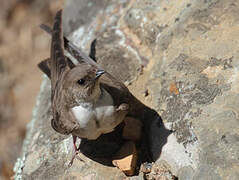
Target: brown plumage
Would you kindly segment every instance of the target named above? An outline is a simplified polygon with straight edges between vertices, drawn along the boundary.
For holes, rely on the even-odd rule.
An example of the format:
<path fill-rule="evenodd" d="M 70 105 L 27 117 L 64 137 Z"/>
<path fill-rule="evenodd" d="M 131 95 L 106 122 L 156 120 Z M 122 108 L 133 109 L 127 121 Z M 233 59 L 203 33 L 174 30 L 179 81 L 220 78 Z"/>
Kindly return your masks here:
<path fill-rule="evenodd" d="M 110 132 L 120 123 L 121 123 L 126 115 L 138 117 L 143 120 L 145 106 L 142 104 L 131 94 L 126 86 L 102 68 L 94 61 L 75 46 L 63 36 L 62 27 L 62 11 L 60 10 L 56 14 L 52 31 L 47 26 L 43 25 L 41 27 L 48 32 L 52 34 L 51 49 L 51 53 L 50 58 L 43 61 L 37 66 L 51 79 L 51 97 L 53 116 L 51 123 L 54 130 L 62 134 L 72 134 L 74 143 L 75 144 L 76 137 L 91 139 L 96 139 L 102 134 Z M 73 64 L 71 60 L 64 55 L 64 49 L 77 59 L 78 64 Z M 75 150 L 78 150 L 75 145 Z"/>

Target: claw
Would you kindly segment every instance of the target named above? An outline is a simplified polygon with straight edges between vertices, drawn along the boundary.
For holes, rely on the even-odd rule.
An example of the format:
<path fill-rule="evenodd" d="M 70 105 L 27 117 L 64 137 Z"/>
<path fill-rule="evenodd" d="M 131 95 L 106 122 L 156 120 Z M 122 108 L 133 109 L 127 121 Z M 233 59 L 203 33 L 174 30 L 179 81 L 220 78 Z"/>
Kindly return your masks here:
<path fill-rule="evenodd" d="M 125 111 L 129 110 L 129 105 L 125 103 L 123 103 L 115 110 L 118 111 Z"/>

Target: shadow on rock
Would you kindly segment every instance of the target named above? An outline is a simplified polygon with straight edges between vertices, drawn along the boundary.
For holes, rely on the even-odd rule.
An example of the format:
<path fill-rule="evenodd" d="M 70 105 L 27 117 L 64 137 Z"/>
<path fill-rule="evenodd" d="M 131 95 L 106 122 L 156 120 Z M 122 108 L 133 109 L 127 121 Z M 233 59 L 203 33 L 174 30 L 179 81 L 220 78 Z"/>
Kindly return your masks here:
<path fill-rule="evenodd" d="M 145 106 L 144 111 L 144 117 L 141 119 L 143 123 L 142 136 L 140 142 L 136 144 L 138 151 L 138 166 L 145 162 L 153 162 L 157 160 L 160 156 L 163 145 L 167 143 L 167 137 L 172 133 L 166 129 L 163 123 L 161 118 L 156 111 Z M 111 162 L 114 156 L 119 150 L 122 146 L 127 140 L 123 139 L 122 135 L 124 124 L 125 123 L 121 123 L 120 125 L 116 127 L 115 131 L 107 134 L 102 135 L 96 140 L 92 140 L 82 139 L 80 146 L 80 150 L 84 155 L 93 160 L 107 166 L 113 166 L 112 162 Z"/>

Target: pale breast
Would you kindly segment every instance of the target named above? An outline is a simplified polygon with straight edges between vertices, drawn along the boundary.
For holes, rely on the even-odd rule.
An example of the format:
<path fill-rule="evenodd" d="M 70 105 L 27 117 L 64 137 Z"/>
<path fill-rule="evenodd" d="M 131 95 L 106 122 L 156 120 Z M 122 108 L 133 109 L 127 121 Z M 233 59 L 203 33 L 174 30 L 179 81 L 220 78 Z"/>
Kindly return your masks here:
<path fill-rule="evenodd" d="M 94 119 L 94 115 L 95 116 L 93 111 L 89 109 L 84 107 L 85 106 L 76 106 L 72 108 L 72 111 L 75 117 L 81 128 L 83 128 L 88 127 L 86 126 L 90 123 L 88 122 L 91 121 Z"/>
<path fill-rule="evenodd" d="M 72 111 L 76 119 L 79 124 L 81 130 L 77 130 L 79 138 L 80 137 L 84 137 L 90 139 L 95 139 L 99 137 L 102 134 L 108 133 L 114 130 L 115 127 L 123 120 L 124 116 L 125 115 L 119 115 L 115 109 L 115 107 L 113 103 L 113 100 L 110 94 L 104 90 L 103 94 L 102 95 L 96 103 L 88 105 L 84 104 L 78 106 L 72 107 Z"/>

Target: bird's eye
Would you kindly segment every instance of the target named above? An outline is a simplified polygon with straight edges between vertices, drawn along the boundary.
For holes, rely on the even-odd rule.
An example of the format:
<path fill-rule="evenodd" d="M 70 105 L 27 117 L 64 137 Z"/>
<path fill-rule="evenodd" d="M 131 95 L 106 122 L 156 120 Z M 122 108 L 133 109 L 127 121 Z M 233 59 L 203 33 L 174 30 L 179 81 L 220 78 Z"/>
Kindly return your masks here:
<path fill-rule="evenodd" d="M 76 82 L 80 85 L 84 85 L 85 81 L 84 79 L 81 79 Z"/>

